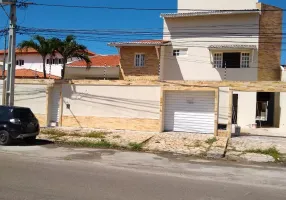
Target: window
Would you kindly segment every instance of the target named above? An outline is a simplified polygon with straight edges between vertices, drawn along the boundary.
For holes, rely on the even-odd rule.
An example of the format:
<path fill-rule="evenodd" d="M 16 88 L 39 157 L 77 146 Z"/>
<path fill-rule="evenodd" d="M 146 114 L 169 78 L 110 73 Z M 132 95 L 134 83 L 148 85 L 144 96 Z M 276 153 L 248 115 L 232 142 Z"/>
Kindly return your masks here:
<path fill-rule="evenodd" d="M 145 66 L 145 54 L 135 54 L 135 67 L 141 67 Z"/>
<path fill-rule="evenodd" d="M 50 64 L 54 65 L 63 64 L 63 59 L 59 58 L 55 58 L 53 59 L 48 59 L 46 60 L 46 64 Z"/>
<path fill-rule="evenodd" d="M 16 65 L 20 66 L 24 65 L 24 60 L 16 60 Z"/>
<path fill-rule="evenodd" d="M 173 56 L 177 56 L 175 57 L 180 56 L 186 56 L 188 53 L 188 49 L 186 48 L 184 49 L 174 49 L 173 52 Z"/>
<path fill-rule="evenodd" d="M 214 67 L 217 68 L 222 68 L 223 57 L 222 53 L 215 53 L 214 56 Z"/>
<path fill-rule="evenodd" d="M 250 53 L 232 52 L 226 53 L 214 53 L 213 56 L 213 64 L 215 68 L 249 68 L 250 66 Z"/>
<path fill-rule="evenodd" d="M 242 53 L 241 56 L 241 67 L 244 68 L 249 68 L 250 66 L 250 53 Z"/>

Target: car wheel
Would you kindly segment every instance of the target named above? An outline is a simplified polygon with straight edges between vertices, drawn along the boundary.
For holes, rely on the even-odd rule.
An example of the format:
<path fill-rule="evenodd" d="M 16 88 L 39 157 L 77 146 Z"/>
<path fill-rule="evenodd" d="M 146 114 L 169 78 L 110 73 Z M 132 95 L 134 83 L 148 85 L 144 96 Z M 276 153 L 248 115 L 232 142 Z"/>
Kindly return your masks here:
<path fill-rule="evenodd" d="M 11 144 L 12 140 L 9 133 L 7 131 L 3 130 L 1 130 L 0 133 L 0 145 L 7 145 Z"/>
<path fill-rule="evenodd" d="M 24 141 L 28 144 L 34 144 L 36 140 L 36 136 L 34 136 L 32 137 L 24 138 Z"/>

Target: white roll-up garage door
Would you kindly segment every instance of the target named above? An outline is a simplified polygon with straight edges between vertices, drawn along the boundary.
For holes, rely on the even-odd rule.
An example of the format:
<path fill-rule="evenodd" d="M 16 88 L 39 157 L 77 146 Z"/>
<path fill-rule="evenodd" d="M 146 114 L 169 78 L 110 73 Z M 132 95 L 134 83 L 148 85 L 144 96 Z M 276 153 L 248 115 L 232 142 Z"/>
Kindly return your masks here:
<path fill-rule="evenodd" d="M 214 111 L 215 101 L 215 92 L 210 92 L 172 91 L 166 91 L 165 94 L 164 120 L 164 127 L 165 131 L 185 132 L 200 133 L 214 133 L 214 125 L 215 115 Z"/>

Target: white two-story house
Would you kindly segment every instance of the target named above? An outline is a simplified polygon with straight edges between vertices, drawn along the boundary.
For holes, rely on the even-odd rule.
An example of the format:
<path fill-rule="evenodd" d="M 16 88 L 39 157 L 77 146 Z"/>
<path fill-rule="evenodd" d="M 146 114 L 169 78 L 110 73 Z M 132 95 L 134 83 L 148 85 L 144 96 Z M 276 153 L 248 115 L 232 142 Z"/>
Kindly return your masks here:
<path fill-rule="evenodd" d="M 121 58 L 121 70 L 131 76 L 140 76 L 144 71 L 144 76 L 156 76 L 159 81 L 166 82 L 170 81 L 193 82 L 196 86 L 220 87 L 218 125 L 222 127 L 228 123 L 229 108 L 228 99 L 224 99 L 223 90 L 228 89 L 233 90 L 232 103 L 232 123 L 239 126 L 245 130 L 255 127 L 273 127 L 286 129 L 286 113 L 285 94 L 281 92 L 266 92 L 262 90 L 253 88 L 245 90 L 241 89 L 231 89 L 239 82 L 241 86 L 261 83 L 266 84 L 281 81 L 281 69 L 280 65 L 282 37 L 282 17 L 283 13 L 280 8 L 260 3 L 256 0 L 199 0 L 178 0 L 178 13 L 162 13 L 163 23 L 163 37 L 161 41 L 110 43 L 119 49 Z M 214 117 L 213 112 L 214 94 L 207 93 L 168 92 L 164 97 L 166 102 L 164 118 L 165 122 L 164 130 L 171 131 L 181 131 L 196 130 L 198 123 L 200 127 L 214 126 L 210 122 Z M 220 88 L 224 84 L 227 88 Z"/>
<path fill-rule="evenodd" d="M 19 69 L 26 69 L 33 70 L 37 72 L 43 72 L 43 61 L 41 56 L 36 50 L 29 48 L 27 49 L 19 50 L 18 48 L 16 51 L 16 70 Z M 47 77 L 52 76 L 56 76 L 61 77 L 61 72 L 63 61 L 62 57 L 60 54 L 56 53 L 56 55 L 52 58 L 51 59 L 48 55 L 45 61 L 46 65 L 46 69 Z M 0 61 L 4 61 L 4 50 L 0 50 Z M 78 58 L 72 58 L 68 60 L 68 64 L 78 60 Z M 88 51 L 89 56 L 91 57 L 96 55 L 95 53 Z M 7 59 L 7 54 L 6 56 L 6 61 Z M 6 67 L 7 69 L 7 64 Z"/>

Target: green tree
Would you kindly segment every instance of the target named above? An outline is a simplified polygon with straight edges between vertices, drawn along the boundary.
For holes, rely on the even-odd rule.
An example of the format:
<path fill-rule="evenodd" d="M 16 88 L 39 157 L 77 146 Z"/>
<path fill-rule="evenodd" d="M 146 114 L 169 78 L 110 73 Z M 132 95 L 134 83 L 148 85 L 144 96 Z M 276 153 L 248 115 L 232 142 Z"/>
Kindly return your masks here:
<path fill-rule="evenodd" d="M 56 50 L 63 58 L 63 63 L 62 73 L 61 75 L 64 80 L 66 65 L 69 58 L 77 58 L 85 61 L 87 65 L 87 67 L 90 63 L 91 62 L 88 56 L 88 52 L 86 46 L 80 44 L 76 42 L 76 37 L 72 35 L 70 35 L 65 38 L 65 39 L 62 40 L 54 38 L 54 42 L 52 43 L 56 43 Z"/>
<path fill-rule="evenodd" d="M 56 46 L 54 46 L 58 43 L 55 43 L 55 39 L 48 39 L 42 36 L 36 35 L 30 40 L 25 40 L 18 44 L 18 47 L 21 51 L 26 49 L 31 48 L 35 50 L 41 55 L 43 64 L 43 68 L 44 78 L 47 78 L 46 73 L 46 57 L 49 55 L 54 55 L 55 53 Z"/>

